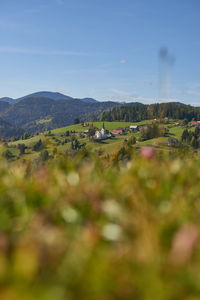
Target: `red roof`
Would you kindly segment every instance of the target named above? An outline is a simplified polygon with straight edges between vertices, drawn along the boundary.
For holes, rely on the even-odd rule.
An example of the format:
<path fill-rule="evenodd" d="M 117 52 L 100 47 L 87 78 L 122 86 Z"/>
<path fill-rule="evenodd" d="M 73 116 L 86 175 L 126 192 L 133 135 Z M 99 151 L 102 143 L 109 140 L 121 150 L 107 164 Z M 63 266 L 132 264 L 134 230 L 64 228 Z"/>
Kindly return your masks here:
<path fill-rule="evenodd" d="M 115 129 L 111 131 L 117 133 L 122 133 L 124 131 L 121 129 Z"/>

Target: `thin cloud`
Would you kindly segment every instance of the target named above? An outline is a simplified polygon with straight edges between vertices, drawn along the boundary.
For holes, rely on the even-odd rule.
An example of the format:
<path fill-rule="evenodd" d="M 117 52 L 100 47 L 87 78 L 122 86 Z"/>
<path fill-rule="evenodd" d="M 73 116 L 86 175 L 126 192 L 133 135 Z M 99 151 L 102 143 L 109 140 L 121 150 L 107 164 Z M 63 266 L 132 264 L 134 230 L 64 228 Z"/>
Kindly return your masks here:
<path fill-rule="evenodd" d="M 111 91 L 119 95 L 121 95 L 126 96 L 130 94 L 125 91 L 114 88 L 112 88 Z"/>
<path fill-rule="evenodd" d="M 195 97 L 198 97 L 199 99 L 200 95 L 200 82 L 191 82 L 193 83 L 189 83 L 187 87 L 186 87 L 180 91 L 177 91 L 182 95 L 186 95 L 187 97 L 187 95 Z"/>
<path fill-rule="evenodd" d="M 190 103 L 190 105 L 198 107 L 200 107 L 200 102 L 194 102 Z"/>
<path fill-rule="evenodd" d="M 72 51 L 60 50 L 48 50 L 36 49 L 22 48 L 14 47 L 0 46 L 0 53 L 20 54 L 35 55 L 45 55 L 70 56 L 85 56 L 89 55 L 88 53 Z"/>
<path fill-rule="evenodd" d="M 138 101 L 139 97 L 137 94 L 133 93 L 131 93 L 131 94 L 125 91 L 113 88 L 110 90 L 115 94 L 108 97 L 113 101 L 120 101 L 133 102 Z"/>
<path fill-rule="evenodd" d="M 158 99 L 150 97 L 144 97 L 140 95 L 138 95 L 134 93 L 128 93 L 128 92 L 113 88 L 110 90 L 115 94 L 113 95 L 108 96 L 110 100 L 115 101 L 134 102 L 140 102 L 148 104 L 153 103 L 158 103 L 175 102 L 181 102 L 180 99 L 174 98 L 162 98 Z"/>
<path fill-rule="evenodd" d="M 122 64 L 124 64 L 128 61 L 124 59 L 120 60 L 121 65 Z"/>
<path fill-rule="evenodd" d="M 167 102 L 182 102 L 180 99 L 176 98 L 160 98 L 158 102 L 162 102 L 160 103 Z"/>
<path fill-rule="evenodd" d="M 181 93 L 183 95 L 190 95 L 200 97 L 200 92 L 195 90 L 182 90 Z"/>

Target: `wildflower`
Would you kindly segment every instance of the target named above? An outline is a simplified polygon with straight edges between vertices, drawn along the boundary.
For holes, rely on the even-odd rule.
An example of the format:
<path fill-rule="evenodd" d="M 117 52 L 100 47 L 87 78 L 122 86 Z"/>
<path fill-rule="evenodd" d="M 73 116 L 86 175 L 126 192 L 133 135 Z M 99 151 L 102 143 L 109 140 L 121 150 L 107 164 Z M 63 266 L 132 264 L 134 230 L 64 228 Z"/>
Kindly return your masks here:
<path fill-rule="evenodd" d="M 115 241 L 119 240 L 120 236 L 121 238 L 122 231 L 121 227 L 119 225 L 110 223 L 110 224 L 105 225 L 103 228 L 102 232 L 102 236 L 106 239 L 111 241 Z"/>
<path fill-rule="evenodd" d="M 70 185 L 75 186 L 79 183 L 80 177 L 79 179 L 79 174 L 75 172 L 70 172 L 67 177 L 67 180 Z"/>
<path fill-rule="evenodd" d="M 102 208 L 104 213 L 109 217 L 114 218 L 119 217 L 121 212 L 120 209 L 119 205 L 115 201 L 111 199 L 112 200 L 107 200 L 103 203 L 103 207 Z"/>
<path fill-rule="evenodd" d="M 188 261 L 189 260 L 198 241 L 199 237 L 199 232 L 197 228 L 194 224 L 188 224 L 183 226 L 182 226 L 178 232 L 175 235 L 172 246 L 170 257 L 170 259 L 172 263 L 177 265 L 181 265 Z"/>
<path fill-rule="evenodd" d="M 153 148 L 148 146 L 143 147 L 141 148 L 140 153 L 141 157 L 149 159 L 153 157 L 155 154 L 155 152 Z"/>
<path fill-rule="evenodd" d="M 72 223 L 76 222 L 79 216 L 77 211 L 75 209 L 71 208 L 66 208 L 68 209 L 64 209 L 62 212 L 62 215 L 63 219 L 67 222 Z"/>

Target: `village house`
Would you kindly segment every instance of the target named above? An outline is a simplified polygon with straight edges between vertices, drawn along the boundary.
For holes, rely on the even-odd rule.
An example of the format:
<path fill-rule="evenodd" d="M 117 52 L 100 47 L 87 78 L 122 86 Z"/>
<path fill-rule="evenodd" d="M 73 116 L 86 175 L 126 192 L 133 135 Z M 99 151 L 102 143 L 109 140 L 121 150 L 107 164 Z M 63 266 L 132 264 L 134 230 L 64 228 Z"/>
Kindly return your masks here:
<path fill-rule="evenodd" d="M 191 124 L 192 126 L 196 126 L 200 125 L 200 121 L 192 121 Z"/>
<path fill-rule="evenodd" d="M 125 134 L 125 133 L 124 129 L 120 128 L 115 128 L 117 129 L 112 130 L 112 134 L 117 135 L 121 135 Z"/>
<path fill-rule="evenodd" d="M 179 146 L 179 142 L 178 139 L 174 138 L 175 137 L 171 137 L 169 138 L 168 139 L 168 143 L 167 141 L 168 145 L 169 146 Z"/>
<path fill-rule="evenodd" d="M 139 129 L 138 125 L 130 125 L 129 128 L 132 132 L 135 132 L 139 130 Z"/>

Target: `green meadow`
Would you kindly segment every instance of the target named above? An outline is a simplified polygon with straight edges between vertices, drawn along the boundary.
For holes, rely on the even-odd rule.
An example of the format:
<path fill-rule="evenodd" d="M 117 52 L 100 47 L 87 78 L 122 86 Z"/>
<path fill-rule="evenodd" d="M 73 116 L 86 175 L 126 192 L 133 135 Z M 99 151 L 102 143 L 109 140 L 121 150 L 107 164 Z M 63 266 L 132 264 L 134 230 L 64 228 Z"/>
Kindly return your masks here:
<path fill-rule="evenodd" d="M 52 129 L 49 136 L 49 132 L 41 133 L 25 140 L 19 140 L 12 142 L 8 143 L 9 150 L 14 156 L 19 157 L 19 151 L 17 148 L 17 144 L 24 144 L 27 148 L 24 155 L 21 156 L 20 159 L 30 160 L 40 155 L 38 151 L 38 153 L 33 151 L 32 148 L 41 138 L 44 148 L 49 151 L 49 155 L 53 155 L 54 152 L 63 154 L 71 148 L 71 144 L 70 139 L 65 136 L 66 131 L 74 131 L 79 133 L 83 132 L 89 128 L 80 124 L 76 124 L 53 130 Z M 180 140 L 184 127 L 175 125 L 173 122 L 169 127 L 169 133 L 169 137 L 164 137 L 160 137 L 148 140 L 141 142 L 139 140 L 140 133 L 138 132 L 133 133 L 128 131 L 126 135 L 121 135 L 115 136 L 109 139 L 99 142 L 95 142 L 91 141 L 88 137 L 76 137 L 81 144 L 85 144 L 90 150 L 95 152 L 100 150 L 106 153 L 110 154 L 115 152 L 119 150 L 122 146 L 125 140 L 127 140 L 130 136 L 134 135 L 137 140 L 137 146 L 150 145 L 155 146 L 162 145 L 162 147 L 167 147 L 167 141 L 170 136 L 171 137 L 174 137 Z M 107 130 L 111 131 L 116 128 L 127 128 L 131 125 L 143 125 L 153 123 L 149 120 L 135 123 L 125 122 L 104 122 L 104 125 Z M 92 122 L 91 124 L 100 130 L 102 127 L 102 122 Z M 6 150 L 3 145 L 0 149 L 0 153 Z M 169 125 L 160 125 L 166 127 Z M 192 132 L 195 128 L 191 128 Z M 68 138 L 68 142 L 64 141 Z"/>
<path fill-rule="evenodd" d="M 146 120 L 148 121 L 134 122 L 104 122 L 104 125 L 106 129 L 111 131 L 112 130 L 118 128 L 125 128 L 130 126 L 131 125 L 140 125 L 147 124 L 151 122 L 151 120 Z M 51 132 L 56 134 L 59 133 L 63 133 L 67 131 L 67 130 L 72 131 L 81 132 L 86 130 L 90 127 L 84 126 L 83 126 L 80 124 L 75 124 L 77 125 L 72 125 L 61 128 L 58 128 L 51 131 Z M 92 125 L 101 130 L 103 122 L 86 122 L 86 124 L 94 124 Z"/>

